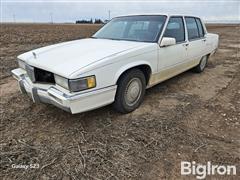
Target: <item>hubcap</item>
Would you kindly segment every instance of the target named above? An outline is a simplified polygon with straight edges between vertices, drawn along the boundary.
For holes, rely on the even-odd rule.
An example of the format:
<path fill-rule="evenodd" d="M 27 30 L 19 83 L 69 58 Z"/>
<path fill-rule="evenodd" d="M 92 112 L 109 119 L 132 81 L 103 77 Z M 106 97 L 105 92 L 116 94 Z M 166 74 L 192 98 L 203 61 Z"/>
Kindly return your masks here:
<path fill-rule="evenodd" d="M 125 92 L 125 96 L 124 96 L 126 104 L 129 106 L 133 106 L 139 99 L 141 95 L 142 91 L 142 83 L 140 79 L 138 78 L 133 78 L 128 84 Z"/>
<path fill-rule="evenodd" d="M 203 70 L 205 68 L 207 61 L 207 57 L 206 56 L 202 58 L 200 65 L 201 70 Z"/>

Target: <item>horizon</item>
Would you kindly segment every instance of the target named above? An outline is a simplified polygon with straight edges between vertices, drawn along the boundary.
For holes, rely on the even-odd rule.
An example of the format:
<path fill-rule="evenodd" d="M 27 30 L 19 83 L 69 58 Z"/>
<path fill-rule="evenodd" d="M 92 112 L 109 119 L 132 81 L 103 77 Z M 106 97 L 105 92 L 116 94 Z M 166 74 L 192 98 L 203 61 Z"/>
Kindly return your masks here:
<path fill-rule="evenodd" d="M 233 0 L 224 0 L 220 1 L 212 0 L 202 0 L 204 1 L 195 0 L 191 1 L 187 0 L 177 1 L 157 0 L 145 2 L 141 0 L 139 1 L 127 1 L 121 0 L 114 3 L 111 1 L 94 0 L 86 1 L 77 0 L 71 1 L 50 0 L 46 1 L 14 0 L 1 0 L 1 17 L 0 22 L 3 23 L 73 23 L 79 20 L 100 19 L 104 21 L 121 15 L 132 14 L 152 13 L 161 12 L 172 14 L 189 14 L 200 17 L 207 23 L 240 23 L 240 14 L 239 10 L 240 2 Z"/>
<path fill-rule="evenodd" d="M 17 22 L 13 22 L 9 21 L 10 22 L 4 21 L 6 22 L 0 22 L 0 24 L 46 24 L 53 25 L 64 24 L 62 25 L 67 24 L 65 25 L 69 24 L 74 25 L 74 24 L 79 25 L 100 25 L 100 23 L 84 23 L 68 22 L 42 22 L 38 21 L 40 22 L 23 22 L 25 21 L 19 22 L 21 21 Z M 221 21 L 204 21 L 205 24 L 227 24 L 231 25 L 231 24 L 235 25 L 236 24 L 240 24 L 240 22 L 238 21 L 223 21 L 219 20 Z M 84 19 L 79 19 L 82 20 L 86 20 Z M 105 23 L 101 23 L 104 24 L 105 24 Z M 104 20 L 102 21 L 104 22 Z"/>

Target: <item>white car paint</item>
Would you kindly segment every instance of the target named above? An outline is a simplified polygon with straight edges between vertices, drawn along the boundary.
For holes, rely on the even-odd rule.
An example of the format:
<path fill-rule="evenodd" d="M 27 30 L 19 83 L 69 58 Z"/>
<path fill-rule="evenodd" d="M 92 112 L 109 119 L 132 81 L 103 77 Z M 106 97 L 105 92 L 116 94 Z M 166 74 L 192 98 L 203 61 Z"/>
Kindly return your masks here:
<path fill-rule="evenodd" d="M 147 43 L 140 43 L 128 41 L 116 41 L 104 39 L 92 39 L 83 39 L 62 43 L 41 48 L 33 50 L 18 56 L 18 58 L 24 60 L 28 64 L 32 66 L 41 68 L 68 78 L 77 78 L 70 75 L 79 70 L 96 62 L 98 62 L 106 58 L 109 58 L 123 52 L 132 50 L 138 47 L 142 47 L 148 45 Z M 36 59 L 33 55 L 33 51 L 36 55 Z"/>
<path fill-rule="evenodd" d="M 38 96 L 35 100 L 40 98 L 40 102 L 47 102 L 74 113 L 82 112 L 100 107 L 112 103 L 114 100 L 117 87 L 116 83 L 121 74 L 131 68 L 141 65 L 147 65 L 151 70 L 150 79 L 148 83 L 148 88 L 158 83 L 170 78 L 199 64 L 201 57 L 213 54 L 216 50 L 218 46 L 218 35 L 208 33 L 204 26 L 205 34 L 204 38 L 191 41 L 186 37 L 186 42 L 165 47 L 160 47 L 161 40 L 168 21 L 171 15 L 168 15 L 164 28 L 160 37 L 158 43 L 153 43 L 126 41 L 120 40 L 96 39 L 91 38 L 72 41 L 49 46 L 33 50 L 17 57 L 30 65 L 53 73 L 69 79 L 74 79 L 88 76 L 95 75 L 97 84 L 95 88 L 75 93 L 71 92 L 56 84 L 50 84 L 32 83 L 24 69 L 16 69 L 12 71 L 15 78 L 19 80 L 20 85 L 26 90 L 28 94 L 34 94 Z M 33 92 L 33 89 L 37 89 L 37 92 Z"/>

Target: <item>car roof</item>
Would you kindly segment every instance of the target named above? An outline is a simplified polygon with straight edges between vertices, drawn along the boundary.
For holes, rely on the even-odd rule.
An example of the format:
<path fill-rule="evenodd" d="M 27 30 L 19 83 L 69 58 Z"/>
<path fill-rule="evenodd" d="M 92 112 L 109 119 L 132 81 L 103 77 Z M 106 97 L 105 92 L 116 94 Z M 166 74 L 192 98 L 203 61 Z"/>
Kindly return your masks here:
<path fill-rule="evenodd" d="M 153 15 L 151 16 L 157 15 L 172 16 L 184 16 L 195 17 L 200 18 L 198 16 L 185 14 L 177 14 L 163 13 L 143 13 L 139 14 L 134 14 L 120 15 L 115 17 L 120 17 L 135 16 L 150 16 Z"/>

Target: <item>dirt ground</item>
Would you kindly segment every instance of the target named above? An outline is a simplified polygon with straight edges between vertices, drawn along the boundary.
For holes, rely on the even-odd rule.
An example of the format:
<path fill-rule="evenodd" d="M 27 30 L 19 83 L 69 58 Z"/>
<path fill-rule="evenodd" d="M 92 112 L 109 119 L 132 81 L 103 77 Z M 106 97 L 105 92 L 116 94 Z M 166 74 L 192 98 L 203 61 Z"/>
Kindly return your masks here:
<path fill-rule="evenodd" d="M 10 70 L 17 66 L 16 56 L 26 51 L 39 47 L 63 41 L 87 37 L 97 30 L 100 26 L 82 25 L 49 25 L 33 24 L 1 25 L 0 45 L 1 49 L 0 70 L 0 105 L 1 123 L 0 127 L 1 135 L 1 170 L 0 179 L 133 179 L 193 179 L 195 176 L 180 176 L 180 161 L 194 161 L 205 164 L 209 161 L 213 164 L 237 165 L 237 176 L 208 176 L 207 179 L 239 179 L 240 153 L 240 62 L 239 58 L 240 38 L 240 26 L 208 26 L 208 31 L 220 34 L 220 46 L 218 51 L 210 60 L 207 68 L 201 75 L 188 71 L 148 90 L 142 106 L 132 113 L 126 115 L 122 115 L 115 112 L 109 106 L 85 113 L 72 115 L 53 106 L 42 104 L 34 104 L 31 100 L 20 93 L 17 86 L 17 82 L 10 76 Z M 31 165 L 35 164 L 35 168 L 23 169 L 12 168 L 13 164 Z"/>

